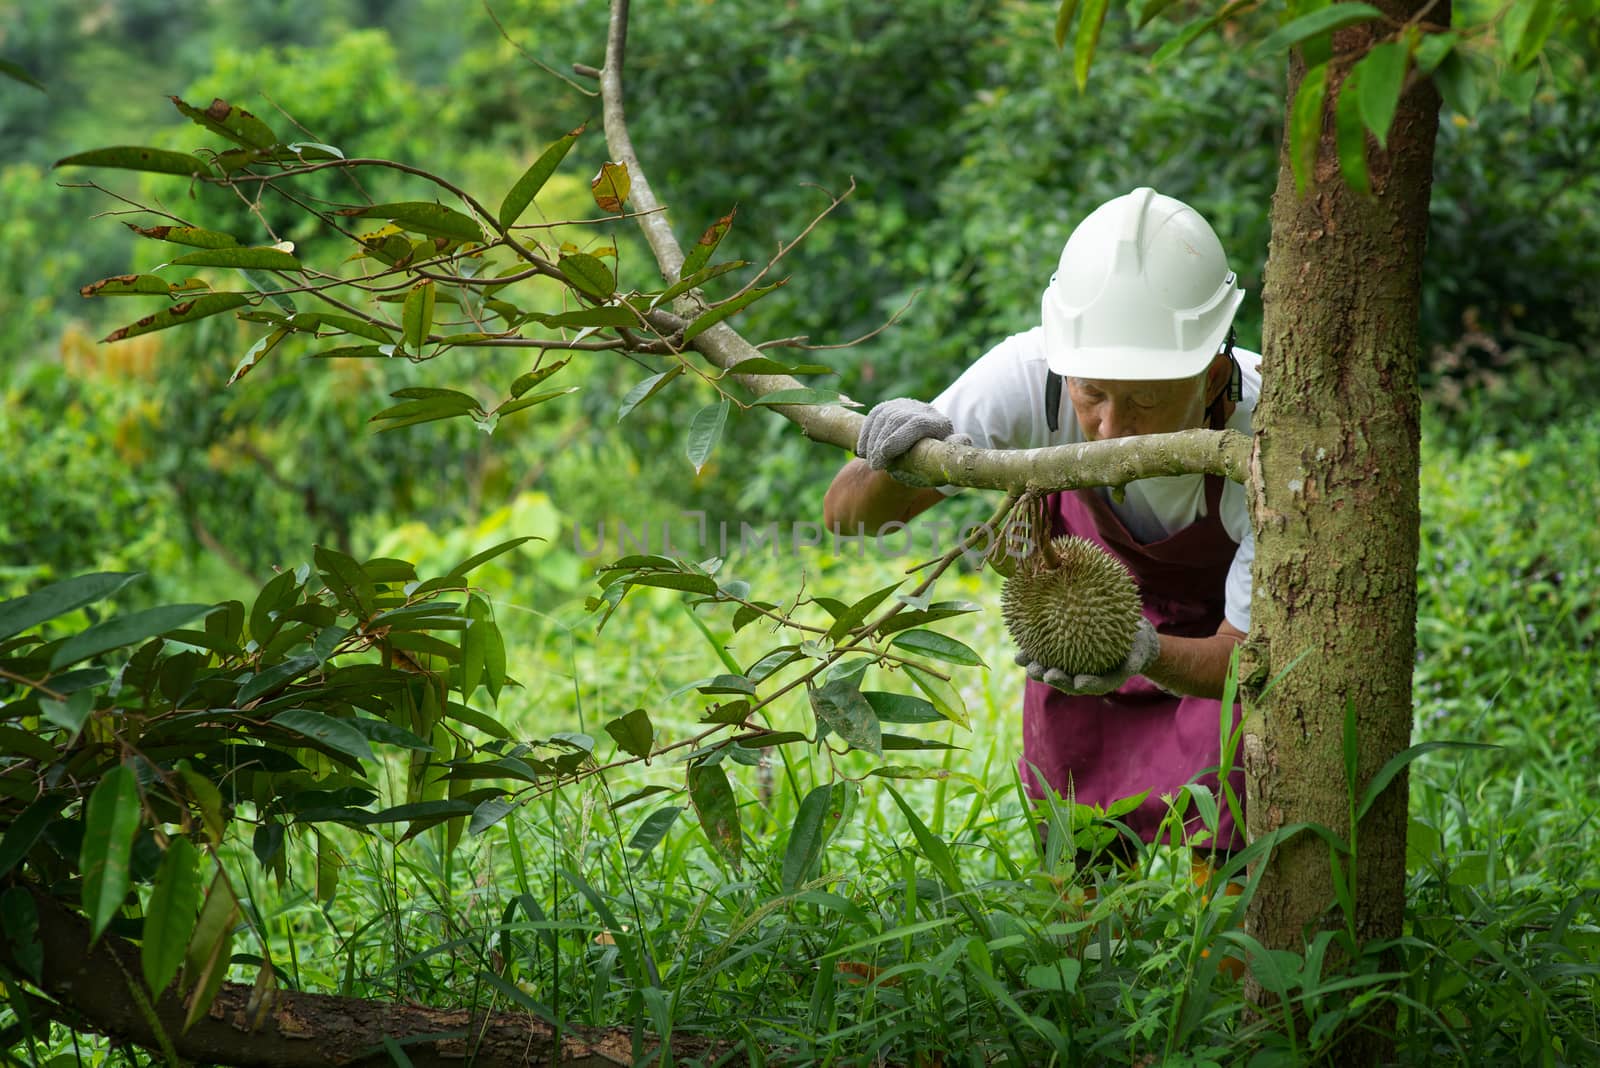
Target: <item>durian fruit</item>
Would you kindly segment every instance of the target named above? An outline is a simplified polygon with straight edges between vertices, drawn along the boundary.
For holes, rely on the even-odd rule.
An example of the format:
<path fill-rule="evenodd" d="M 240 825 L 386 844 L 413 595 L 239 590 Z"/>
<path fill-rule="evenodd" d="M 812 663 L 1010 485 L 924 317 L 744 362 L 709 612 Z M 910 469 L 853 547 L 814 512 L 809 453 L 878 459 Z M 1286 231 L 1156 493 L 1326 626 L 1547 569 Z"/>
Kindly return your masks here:
<path fill-rule="evenodd" d="M 1142 615 L 1140 594 L 1124 564 L 1087 539 L 1064 536 L 1037 543 L 1036 550 L 1022 560 L 1003 586 L 1001 597 L 1002 618 L 1016 645 L 1029 659 L 1071 674 L 1106 674 L 1125 663 Z"/>

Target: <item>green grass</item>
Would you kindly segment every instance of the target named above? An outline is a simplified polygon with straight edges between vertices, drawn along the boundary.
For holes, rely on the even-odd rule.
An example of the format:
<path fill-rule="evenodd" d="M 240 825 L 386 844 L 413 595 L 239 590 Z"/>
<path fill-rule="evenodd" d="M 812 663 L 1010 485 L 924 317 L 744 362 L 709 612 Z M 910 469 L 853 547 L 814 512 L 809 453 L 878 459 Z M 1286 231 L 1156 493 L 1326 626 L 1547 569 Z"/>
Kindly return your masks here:
<path fill-rule="evenodd" d="M 681 788 L 682 766 L 669 763 L 534 803 L 445 858 L 437 834 L 396 851 L 376 842 L 356 854 L 341 897 L 325 911 L 289 895 L 278 908 L 278 960 L 298 940 L 300 959 L 347 961 L 335 988 L 360 994 L 498 1003 L 568 1025 L 633 1024 L 655 1034 L 696 1032 L 732 1041 L 744 1056 L 786 1063 L 908 1062 L 937 1053 L 948 1063 L 1231 1063 L 1245 1049 L 1265 1063 L 1304 1063 L 1315 1051 L 1291 1045 L 1275 1017 L 1247 1023 L 1238 986 L 1216 975 L 1228 928 L 1221 899 L 1209 901 L 1188 883 L 1186 862 L 1159 851 L 1147 872 L 1110 881 L 1085 902 L 1086 875 L 1042 865 L 1014 783 L 1021 685 L 993 609 L 946 625 L 995 667 L 957 675 L 972 727 L 901 728 L 963 749 L 907 755 L 943 778 L 893 781 L 867 774 L 874 762 L 784 746 L 761 767 L 731 766 L 745 833 L 745 862 L 732 869 L 707 847 L 681 792 L 613 808 L 614 800 L 645 783 Z M 1596 619 L 1589 594 L 1600 549 L 1592 471 L 1600 469 L 1600 419 L 1561 427 L 1522 449 L 1431 455 L 1423 479 L 1425 512 L 1416 739 L 1493 742 L 1495 751 L 1430 753 L 1412 767 L 1413 823 L 1407 942 L 1401 946 L 1401 1052 L 1405 1063 L 1579 1063 L 1596 1050 L 1594 799 L 1592 792 Z M 702 703 L 672 694 L 686 683 L 724 670 L 716 645 L 745 666 L 778 639 L 754 625 L 732 637 L 726 619 L 704 619 L 711 643 L 687 620 L 678 594 L 641 590 L 596 634 L 593 618 L 573 602 L 541 614 L 502 602 L 501 620 L 515 639 L 513 669 L 527 684 L 505 710 L 523 733 L 583 730 L 600 737 L 604 720 L 642 706 L 669 737 L 692 729 Z M 1375 958 L 1326 977 L 1286 954 L 1273 961 L 1284 1002 L 1313 1017 L 1312 1042 L 1324 1042 L 1379 998 Z M 837 776 L 860 779 L 859 797 L 807 889 L 784 894 L 778 880 L 800 796 Z M 801 567 L 812 592 L 865 591 L 893 581 L 906 560 L 834 559 L 824 552 L 807 559 L 731 560 L 723 573 L 775 594 L 795 588 Z M 962 574 L 939 593 L 994 605 L 993 576 Z M 628 847 L 653 812 L 685 808 L 650 852 Z M 810 713 L 797 697 L 771 709 L 773 727 L 807 730 Z M 877 667 L 868 685 L 910 689 Z M 301 976 L 325 990 L 329 975 Z"/>
<path fill-rule="evenodd" d="M 1235 902 L 1190 884 L 1187 858 L 1156 849 L 1139 873 L 1105 877 L 1060 864 L 1062 828 L 1042 855 L 1016 783 L 1022 677 L 1011 667 L 992 574 L 951 575 L 937 593 L 987 606 L 938 626 L 974 648 L 993 669 L 955 669 L 971 729 L 940 722 L 892 729 L 957 748 L 888 754 L 884 763 L 917 765 L 924 778 L 872 775 L 879 761 L 790 744 L 723 761 L 738 801 L 745 850 L 737 867 L 707 845 L 683 788 L 684 765 L 666 757 L 535 800 L 449 851 L 441 829 L 407 842 L 324 829 L 344 859 L 337 896 L 319 903 L 309 835 L 279 886 L 241 843 L 232 860 L 252 933 L 236 940 L 239 979 L 265 954 L 287 988 L 527 1012 L 563 1027 L 627 1025 L 652 1035 L 695 1034 L 729 1043 L 726 1064 L 1302 1064 L 1385 1001 L 1397 1004 L 1401 1064 L 1589 1064 L 1600 1052 L 1595 791 L 1597 530 L 1600 417 L 1589 416 L 1514 448 L 1430 452 L 1425 460 L 1415 741 L 1466 740 L 1499 748 L 1435 751 L 1414 762 L 1406 937 L 1386 959 L 1373 948 L 1340 971 L 1317 966 L 1340 942 L 1328 931 L 1301 954 L 1257 955 L 1252 964 L 1278 1006 L 1261 1019 L 1245 1014 L 1241 986 L 1218 974 L 1218 960 L 1245 945 L 1228 915 Z M 608 719 L 644 707 L 663 737 L 691 734 L 706 701 L 683 686 L 753 660 L 786 639 L 755 623 L 733 634 L 727 613 L 690 620 L 678 593 L 639 589 L 599 632 L 580 598 L 501 597 L 496 608 L 522 689 L 506 692 L 499 713 L 521 738 L 584 731 L 609 760 Z M 823 553 L 730 560 L 721 572 L 777 602 L 794 591 L 850 596 L 894 582 L 909 559 L 839 558 Z M 813 788 L 852 781 L 817 874 L 786 891 L 783 867 L 801 801 Z M 809 731 L 812 714 L 799 694 L 768 710 L 772 728 Z M 912 691 L 902 672 L 871 667 L 864 687 Z M 1296 1040 L 1282 1021 L 1292 1011 L 1312 1021 L 1308 1038 Z M 667 791 L 620 803 L 647 784 Z M 535 574 L 561 570 L 541 556 Z"/>

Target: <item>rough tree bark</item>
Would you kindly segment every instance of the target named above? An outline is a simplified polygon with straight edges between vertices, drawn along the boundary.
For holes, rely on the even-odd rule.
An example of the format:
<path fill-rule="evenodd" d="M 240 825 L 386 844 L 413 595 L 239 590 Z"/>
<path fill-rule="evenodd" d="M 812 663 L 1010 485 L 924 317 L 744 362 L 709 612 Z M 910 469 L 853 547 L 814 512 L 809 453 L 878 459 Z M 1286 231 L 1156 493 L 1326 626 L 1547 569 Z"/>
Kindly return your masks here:
<path fill-rule="evenodd" d="M 1343 736 L 1347 703 L 1354 710 L 1358 742 L 1357 798 L 1375 773 L 1409 743 L 1415 644 L 1419 445 L 1418 328 L 1421 273 L 1440 100 L 1430 81 L 1420 79 L 1403 94 L 1385 152 L 1368 139 L 1372 196 L 1350 190 L 1339 172 L 1333 136 L 1338 74 L 1330 77 L 1314 178 L 1305 196 L 1297 196 L 1286 150 L 1281 155 L 1263 297 L 1265 308 L 1263 382 L 1251 479 L 1256 545 L 1251 647 L 1277 679 L 1244 729 L 1251 838 L 1306 820 L 1350 833 Z M 1247 929 L 1267 947 L 1299 950 L 1335 898 L 1327 842 L 1301 834 L 1277 849 L 1249 909 Z M 1358 825 L 1355 933 L 1362 942 L 1400 936 L 1404 903 L 1407 784 L 1401 774 Z M 1388 20 L 1335 34 L 1333 70 L 1346 72 L 1380 34 L 1426 10 L 1433 22 L 1449 22 L 1449 6 L 1424 0 L 1379 0 Z M 1298 93 L 1305 67 L 1297 55 L 1290 63 L 1289 99 Z M 1383 1053 L 1370 1049 L 1340 1063 L 1370 1063 Z"/>

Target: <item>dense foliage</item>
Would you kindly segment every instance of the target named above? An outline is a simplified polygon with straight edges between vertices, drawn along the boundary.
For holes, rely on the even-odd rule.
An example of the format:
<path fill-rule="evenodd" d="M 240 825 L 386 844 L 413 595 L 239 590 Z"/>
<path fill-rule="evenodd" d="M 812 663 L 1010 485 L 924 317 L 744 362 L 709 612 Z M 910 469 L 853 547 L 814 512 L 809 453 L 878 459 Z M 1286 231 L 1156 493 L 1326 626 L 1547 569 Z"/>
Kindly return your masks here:
<path fill-rule="evenodd" d="M 1585 165 L 1600 124 L 1581 96 L 1525 79 L 1481 105 L 1456 94 L 1441 146 L 1423 334 L 1433 350 L 1412 831 L 1407 939 L 1386 947 L 1359 943 L 1344 900 L 1305 954 L 1263 951 L 1233 926 L 1244 857 L 1208 880 L 1180 853 L 1151 849 L 1134 872 L 1077 870 L 1072 849 L 1115 833 L 1114 814 L 1026 806 L 1014 778 L 1016 688 L 986 572 L 961 572 L 932 604 L 895 559 L 712 549 L 681 526 L 688 508 L 731 523 L 810 519 L 833 463 L 779 419 L 729 418 L 722 385 L 678 373 L 664 336 L 573 356 L 574 395 L 536 389 L 549 365 L 479 349 L 466 324 L 538 325 L 591 340 L 652 326 L 616 310 L 656 300 L 664 286 L 604 184 L 599 130 L 561 141 L 599 110 L 572 61 L 598 63 L 603 20 L 593 6 L 524 0 L 495 7 L 511 38 L 439 0 L 383 5 L 291 1 L 172 14 L 156 4 L 10 6 L 1 46 L 51 89 L 1 79 L 0 343 L 21 354 L 0 382 L 1 859 L 7 1042 L 41 1058 L 86 1021 L 39 1018 L 41 885 L 74 904 L 106 943 L 136 947 L 144 988 L 197 1016 L 225 978 L 307 991 L 523 1011 L 556 1027 L 630 1025 L 636 1036 L 714 1035 L 730 1057 L 1092 1063 L 1304 1063 L 1388 1000 L 1399 1005 L 1405 1063 L 1581 1063 L 1598 1055 L 1596 898 L 1585 765 L 1600 620 L 1590 605 L 1600 427 L 1584 411 L 1594 392 L 1595 176 Z M 641 4 L 629 59 L 635 138 L 685 239 L 738 207 L 715 259 L 763 262 L 781 247 L 788 283 L 740 313 L 749 336 L 833 344 L 899 321 L 857 349 L 772 356 L 830 365 L 846 394 L 930 394 L 994 339 L 1035 321 L 1038 294 L 1071 223 L 1105 197 L 1142 183 L 1188 199 L 1217 223 L 1251 292 L 1258 292 L 1282 119 L 1280 71 L 1236 37 L 1212 34 L 1149 77 L 1150 45 L 1114 10 L 1087 95 L 1034 4 Z M 84 218 L 88 194 L 53 187 L 45 166 L 126 130 L 159 151 L 240 153 L 265 171 L 357 155 L 428 164 L 469 189 L 510 190 L 563 147 L 525 211 L 552 269 L 519 288 L 475 281 L 509 268 L 461 232 L 407 173 L 331 169 L 299 176 L 300 203 L 160 174 L 96 173 L 136 224 L 195 222 L 238 243 L 175 271 L 195 245 Z M 304 326 L 255 274 L 276 255 L 390 283 L 424 255 L 459 275 L 395 288 L 380 316 Z M 158 273 L 171 296 L 251 296 L 183 330 L 148 330 L 112 284 L 87 308 L 66 294 L 101 277 Z M 226 95 L 275 128 L 269 147 L 233 112 L 209 125 L 187 108 L 164 128 L 132 82 L 196 103 Z M 1245 955 L 1282 1016 L 1250 1017 L 1221 960 Z M 705 551 L 622 546 L 618 521 Z M 369 352 L 313 362 L 353 320 Z M 853 180 L 856 189 L 803 243 L 786 247 Z M 340 221 L 376 202 L 353 251 Z M 1216 800 L 1193 790 L 1173 802 L 1214 817 Z M 722 275 L 713 294 L 734 294 L 754 268 Z"/>

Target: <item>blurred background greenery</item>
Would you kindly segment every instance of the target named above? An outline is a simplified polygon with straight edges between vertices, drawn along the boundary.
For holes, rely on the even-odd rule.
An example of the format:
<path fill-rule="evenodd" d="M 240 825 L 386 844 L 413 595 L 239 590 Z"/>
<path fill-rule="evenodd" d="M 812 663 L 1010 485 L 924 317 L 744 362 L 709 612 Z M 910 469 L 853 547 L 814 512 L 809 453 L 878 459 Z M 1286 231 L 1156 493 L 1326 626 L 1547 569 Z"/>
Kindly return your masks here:
<path fill-rule="evenodd" d="M 566 372 L 583 390 L 481 435 L 460 419 L 376 435 L 366 425 L 392 388 L 421 383 L 492 392 L 524 370 L 515 355 L 455 357 L 434 366 L 308 360 L 289 341 L 239 384 L 223 387 L 250 342 L 230 317 L 106 346 L 94 340 L 132 316 L 120 301 L 84 302 L 79 285 L 160 262 L 163 250 L 118 223 L 126 205 L 71 184 L 86 172 L 50 170 L 53 160 L 86 148 L 128 143 L 191 148 L 199 131 L 162 98 L 227 99 L 348 153 L 412 161 L 495 198 L 551 139 L 598 115 L 598 102 L 570 65 L 602 58 L 605 4 L 528 0 L 465 8 L 445 0 L 38 4 L 0 2 L 0 55 L 28 69 L 49 91 L 0 79 L 0 344 L 8 356 L 0 373 L 0 583 L 13 588 L 93 568 L 140 567 L 155 575 L 148 597 L 229 596 L 324 542 L 354 553 L 452 551 L 511 532 L 547 536 L 507 596 L 541 612 L 584 596 L 591 559 L 574 550 L 574 529 L 593 547 L 601 523 L 628 522 L 690 540 L 689 509 L 732 524 L 811 521 L 840 455 L 814 445 L 777 417 L 739 417 L 698 477 L 683 454 L 683 425 L 710 393 L 681 381 L 618 423 L 619 398 L 649 372 L 610 353 L 581 358 Z M 866 404 L 894 395 L 930 396 L 994 341 L 1036 323 L 1038 297 L 1072 224 L 1099 201 L 1142 183 L 1187 200 L 1214 221 L 1250 294 L 1240 321 L 1243 344 L 1256 345 L 1282 109 L 1282 71 L 1224 35 L 1207 35 L 1153 74 L 1147 60 L 1161 35 L 1139 34 L 1114 10 L 1087 94 L 1072 87 L 1069 57 L 1052 47 L 1048 6 L 1036 2 L 663 0 L 636 10 L 629 44 L 631 123 L 638 150 L 685 240 L 737 207 L 724 253 L 761 263 L 854 180 L 854 194 L 781 264 L 790 283 L 747 313 L 746 336 L 837 345 L 899 320 L 859 346 L 807 354 L 838 369 L 837 388 Z M 1422 327 L 1434 448 L 1521 442 L 1591 405 L 1600 388 L 1591 341 L 1600 307 L 1600 176 L 1594 169 L 1600 114 L 1588 101 L 1531 88 L 1445 116 L 1439 147 Z M 130 173 L 107 187 L 254 241 L 316 239 L 289 213 L 254 215 L 223 192 Z M 597 120 L 538 204 L 548 220 L 583 215 L 586 179 L 606 157 Z M 583 238 L 617 247 L 622 277 L 647 286 L 655 267 L 630 229 Z M 362 179 L 372 196 L 400 195 L 401 179 Z"/>

